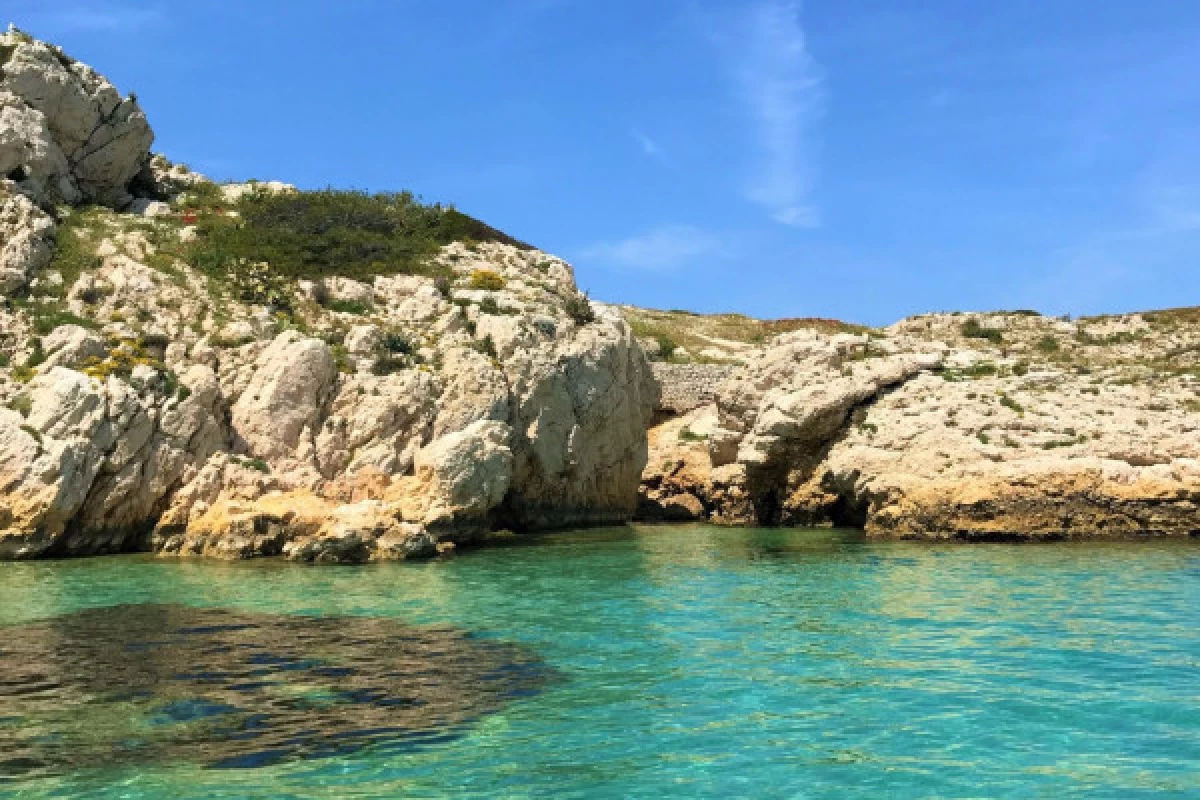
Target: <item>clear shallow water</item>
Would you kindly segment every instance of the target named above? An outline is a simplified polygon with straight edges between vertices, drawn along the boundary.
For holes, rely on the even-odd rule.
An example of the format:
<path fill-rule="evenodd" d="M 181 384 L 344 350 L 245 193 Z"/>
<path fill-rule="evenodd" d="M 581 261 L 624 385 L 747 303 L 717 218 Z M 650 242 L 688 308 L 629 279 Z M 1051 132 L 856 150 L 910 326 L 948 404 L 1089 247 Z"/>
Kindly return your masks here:
<path fill-rule="evenodd" d="M 727 530 L 697 527 L 638 529 L 565 534 L 431 564 L 319 570 L 275 563 L 220 564 L 134 558 L 0 565 L 0 625 L 26 626 L 86 609 L 125 604 L 165 604 L 228 609 L 240 613 L 387 617 L 401 624 L 472 630 L 488 642 L 515 643 L 553 668 L 557 678 L 462 725 L 425 747 L 397 748 L 378 743 L 327 758 L 290 761 L 252 769 L 206 769 L 194 763 L 91 766 L 0 783 L 0 796 L 41 797 L 898 797 L 1200 797 L 1200 542 L 945 546 L 864 542 L 856 534 L 822 531 Z M 21 725 L 1 709 L 0 725 Z"/>

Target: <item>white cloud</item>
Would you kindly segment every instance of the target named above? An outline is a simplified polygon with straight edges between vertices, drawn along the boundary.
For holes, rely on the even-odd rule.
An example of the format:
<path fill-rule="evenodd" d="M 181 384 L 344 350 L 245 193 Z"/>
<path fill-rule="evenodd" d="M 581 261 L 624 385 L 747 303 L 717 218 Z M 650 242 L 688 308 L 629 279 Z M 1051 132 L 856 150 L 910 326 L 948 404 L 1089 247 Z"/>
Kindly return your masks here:
<path fill-rule="evenodd" d="M 750 114 L 757 163 L 746 186 L 746 198 L 765 208 L 776 221 L 791 226 L 816 227 L 821 221 L 812 197 L 816 155 L 815 127 L 824 114 L 825 90 L 820 71 L 808 48 L 806 35 L 800 23 L 800 4 L 794 0 L 764 0 L 746 12 L 736 41 L 727 41 L 741 98 Z"/>
<path fill-rule="evenodd" d="M 630 131 L 631 136 L 633 137 L 647 157 L 660 161 L 664 160 L 664 154 L 662 149 L 656 141 L 639 130 L 635 128 Z"/>
<path fill-rule="evenodd" d="M 720 247 L 717 238 L 693 226 L 670 225 L 621 240 L 596 244 L 583 251 L 582 257 L 602 264 L 631 269 L 654 270 L 670 270 L 684 265 L 699 257 L 713 254 Z"/>

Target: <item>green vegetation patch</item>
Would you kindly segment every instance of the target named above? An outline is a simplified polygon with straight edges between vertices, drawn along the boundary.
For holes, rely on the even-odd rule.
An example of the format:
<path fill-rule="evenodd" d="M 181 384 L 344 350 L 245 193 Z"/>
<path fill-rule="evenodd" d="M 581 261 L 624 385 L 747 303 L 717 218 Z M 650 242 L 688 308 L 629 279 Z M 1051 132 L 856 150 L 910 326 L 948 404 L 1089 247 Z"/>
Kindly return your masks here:
<path fill-rule="evenodd" d="M 494 359 L 497 357 L 497 350 L 492 336 L 490 334 L 474 341 L 469 345 L 475 351 Z"/>
<path fill-rule="evenodd" d="M 582 326 L 592 323 L 597 319 L 590 300 L 585 293 L 567 295 L 564 301 L 564 311 L 575 323 Z"/>
<path fill-rule="evenodd" d="M 999 344 L 1003 342 L 1003 331 L 999 329 L 986 327 L 981 324 L 976 318 L 970 318 L 963 323 L 961 327 L 961 334 L 967 338 L 986 340 L 994 344 Z"/>
<path fill-rule="evenodd" d="M 1000 404 L 1020 415 L 1024 414 L 1026 408 L 1006 393 L 1001 393 L 999 400 Z"/>
<path fill-rule="evenodd" d="M 967 380 L 977 380 L 983 378 L 997 376 L 1001 372 L 996 365 L 989 362 L 983 362 L 961 368 L 942 368 L 939 373 L 943 379 L 949 382 L 959 382 Z"/>
<path fill-rule="evenodd" d="M 506 279 L 501 275 L 493 270 L 485 269 L 479 269 L 472 272 L 469 281 L 469 288 L 478 290 L 497 291 L 504 289 L 507 284 Z"/>
<path fill-rule="evenodd" d="M 1048 355 L 1058 353 L 1061 348 L 1060 344 L 1057 338 L 1051 335 L 1045 335 L 1036 342 L 1035 347 L 1039 352 Z"/>
<path fill-rule="evenodd" d="M 83 272 L 97 270 L 102 264 L 102 260 L 96 253 L 96 248 L 89 235 L 96 230 L 105 212 L 98 208 L 87 208 L 71 212 L 60 221 L 55 232 L 55 247 L 49 268 L 60 273 L 63 281 L 55 287 L 44 283 L 33 290 L 30 294 L 63 299 Z"/>
<path fill-rule="evenodd" d="M 197 221 L 198 239 L 190 246 L 187 261 L 208 274 L 227 275 L 243 269 L 246 264 L 267 263 L 272 273 L 283 278 L 317 280 L 331 274 L 366 281 L 378 275 L 407 274 L 435 274 L 439 271 L 430 258 L 444 245 L 465 239 L 528 246 L 452 208 L 425 204 L 408 192 L 375 194 L 328 189 L 316 191 L 273 193 L 263 191 L 247 193 L 225 210 L 213 206 L 214 198 L 201 198 Z M 236 211 L 233 217 L 216 211 Z"/>
<path fill-rule="evenodd" d="M 1107 335 L 1095 335 L 1083 330 L 1076 332 L 1076 338 L 1080 343 L 1091 346 L 1108 346 L 1132 343 L 1138 341 L 1138 335 L 1128 331 L 1123 331 Z"/>

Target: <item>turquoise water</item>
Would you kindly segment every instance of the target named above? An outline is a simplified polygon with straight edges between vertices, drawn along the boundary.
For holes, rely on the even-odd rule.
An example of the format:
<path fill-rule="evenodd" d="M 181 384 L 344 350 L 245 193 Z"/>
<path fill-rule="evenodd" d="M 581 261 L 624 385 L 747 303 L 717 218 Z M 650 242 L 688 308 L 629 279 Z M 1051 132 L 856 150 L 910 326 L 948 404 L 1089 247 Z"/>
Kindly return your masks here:
<path fill-rule="evenodd" d="M 473 653 L 476 639 L 542 661 L 554 677 L 470 714 L 448 713 L 447 734 L 416 748 L 375 741 L 328 757 L 288 760 L 248 769 L 214 769 L 190 763 L 83 764 L 0 782 L 0 797 L 783 797 L 808 798 L 1047 797 L 1200 797 L 1200 542 L 948 546 L 867 542 L 849 532 L 652 527 L 563 534 L 429 564 L 310 569 L 278 563 L 219 564 L 126 557 L 56 563 L 0 564 L 0 626 L 0 652 L 25 644 L 18 633 L 84 610 L 131 603 L 225 609 L 239 615 L 377 616 L 401 626 L 435 625 Z M 67 639 L 60 657 L 94 658 Z M 93 719 L 109 710 L 80 706 L 77 719 Z M 23 723 L 0 707 L 0 726 Z M 454 702 L 472 701 L 470 688 L 459 687 Z"/>

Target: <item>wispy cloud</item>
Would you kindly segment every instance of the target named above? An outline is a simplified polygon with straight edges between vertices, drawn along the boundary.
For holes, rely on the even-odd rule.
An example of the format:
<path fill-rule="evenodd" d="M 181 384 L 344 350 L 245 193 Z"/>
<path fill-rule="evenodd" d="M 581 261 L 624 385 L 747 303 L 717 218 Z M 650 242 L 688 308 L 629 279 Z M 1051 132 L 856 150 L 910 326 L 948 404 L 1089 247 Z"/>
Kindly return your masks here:
<path fill-rule="evenodd" d="M 740 96 L 750 116 L 757 159 L 746 187 L 746 198 L 766 209 L 774 220 L 790 226 L 813 227 L 820 224 L 820 215 L 812 197 L 816 167 L 816 128 L 825 111 L 825 89 L 819 68 L 810 53 L 800 18 L 800 3 L 795 0 L 765 0 L 751 7 L 743 16 L 736 41 L 727 41 Z"/>
<path fill-rule="evenodd" d="M 658 142 L 653 139 L 638 129 L 634 128 L 629 132 L 645 155 L 650 158 L 659 161 L 663 161 L 665 157 L 664 152 Z"/>
<path fill-rule="evenodd" d="M 584 250 L 581 254 L 583 258 L 599 262 L 603 265 L 629 269 L 652 270 L 668 270 L 680 267 L 700 257 L 715 254 L 720 244 L 716 237 L 698 228 L 681 225 L 667 225 L 642 234 L 615 241 L 598 243 Z"/>
<path fill-rule="evenodd" d="M 19 26 L 32 28 L 35 33 L 44 28 L 50 31 L 87 31 L 113 33 L 123 33 L 136 32 L 165 21 L 166 13 L 163 7 L 157 4 L 112 3 L 102 1 L 85 3 L 70 1 L 41 0 L 34 2 L 19 3 L 14 11 L 21 17 L 15 21 Z"/>

